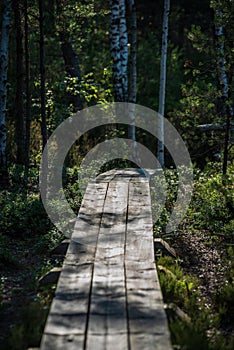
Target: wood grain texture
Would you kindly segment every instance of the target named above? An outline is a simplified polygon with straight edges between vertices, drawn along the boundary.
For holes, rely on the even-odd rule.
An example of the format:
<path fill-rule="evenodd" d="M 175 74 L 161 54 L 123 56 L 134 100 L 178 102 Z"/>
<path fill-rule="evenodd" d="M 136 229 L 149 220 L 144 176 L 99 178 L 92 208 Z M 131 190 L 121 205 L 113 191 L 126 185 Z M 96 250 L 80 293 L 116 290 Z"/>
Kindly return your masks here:
<path fill-rule="evenodd" d="M 41 344 L 41 350 L 71 350 L 75 349 L 88 350 L 149 350 L 154 349 L 171 350 L 170 337 L 157 273 L 154 260 L 153 231 L 149 179 L 141 169 L 118 169 L 100 175 L 93 181 L 87 187 L 66 255 L 54 298 L 51 307 Z"/>

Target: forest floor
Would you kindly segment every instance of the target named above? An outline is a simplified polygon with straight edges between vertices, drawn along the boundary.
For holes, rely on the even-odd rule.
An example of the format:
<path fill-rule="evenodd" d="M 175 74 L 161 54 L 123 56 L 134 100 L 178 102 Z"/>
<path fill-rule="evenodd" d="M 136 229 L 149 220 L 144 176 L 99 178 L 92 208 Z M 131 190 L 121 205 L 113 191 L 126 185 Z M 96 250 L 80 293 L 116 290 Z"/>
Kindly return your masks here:
<path fill-rule="evenodd" d="M 22 308 L 38 298 L 38 280 L 42 273 L 45 266 L 53 266 L 48 250 L 36 255 L 34 247 L 37 243 L 38 237 L 24 241 L 16 240 L 11 240 L 9 244 L 9 251 L 11 255 L 10 263 L 0 265 L 0 270 L 2 282 L 0 317 L 0 344 L 10 334 L 12 327 L 21 322 Z M 199 284 L 199 290 L 208 308 L 212 309 L 213 297 L 214 293 L 222 287 L 225 282 L 225 274 L 229 267 L 229 264 L 226 255 L 226 249 L 224 243 L 220 240 L 215 240 L 211 241 L 207 233 L 199 231 L 186 233 L 182 232 L 175 237 L 172 245 L 178 255 L 180 262 L 186 273 L 197 277 Z M 223 333 L 229 335 L 234 331 L 230 329 L 222 329 Z"/>
<path fill-rule="evenodd" d="M 231 263 L 228 259 L 227 252 L 227 242 L 222 237 L 218 238 L 216 235 L 215 239 L 211 239 L 210 233 L 203 231 L 199 231 L 195 232 L 186 232 L 188 233 L 181 232 L 173 242 L 173 247 L 181 260 L 181 265 L 183 268 L 185 273 L 196 277 L 199 283 L 198 289 L 200 296 L 206 307 L 212 311 L 215 309 L 215 298 L 214 298 L 224 285 L 226 281 L 227 272 L 230 268 Z M 225 326 L 218 330 L 221 331 L 224 336 L 234 336 L 234 331 L 232 327 Z"/>
<path fill-rule="evenodd" d="M 37 253 L 37 249 L 35 247 L 41 239 L 37 237 L 33 237 L 35 238 L 24 240 L 15 239 L 9 240 L 8 251 L 8 258 L 6 262 L 0 264 L 1 288 L 0 324 L 0 350 L 3 340 L 9 336 L 13 327 L 22 323 L 22 311 L 31 303 L 38 300 L 38 280 L 46 269 L 46 266 L 54 266 L 49 256 L 48 251 Z"/>

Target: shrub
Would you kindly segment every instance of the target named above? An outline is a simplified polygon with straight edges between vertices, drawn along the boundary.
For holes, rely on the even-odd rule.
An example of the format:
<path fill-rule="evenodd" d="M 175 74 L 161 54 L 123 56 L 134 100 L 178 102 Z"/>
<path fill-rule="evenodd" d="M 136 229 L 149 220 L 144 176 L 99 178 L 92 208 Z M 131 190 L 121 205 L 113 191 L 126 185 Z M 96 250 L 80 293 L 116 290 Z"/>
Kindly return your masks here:
<path fill-rule="evenodd" d="M 20 324 L 17 324 L 13 327 L 9 336 L 2 345 L 2 350 L 14 349 L 15 350 L 26 350 L 30 347 L 37 347 L 39 346 L 44 327 L 48 312 L 48 309 L 42 307 L 41 303 L 37 302 L 33 302 L 22 309 L 21 314 L 21 320 Z"/>
<path fill-rule="evenodd" d="M 51 225 L 43 206 L 39 198 L 39 195 L 34 194 L 30 194 L 15 192 L 4 191 L 0 193 L 0 205 L 2 209 L 0 213 L 0 233 L 6 235 L 20 237 L 26 237 L 27 235 L 38 234 L 44 234 L 50 229 Z"/>
<path fill-rule="evenodd" d="M 167 272 L 161 272 L 159 273 L 161 289 L 163 294 L 166 301 L 170 303 L 172 302 L 177 304 L 177 305 L 187 309 L 192 306 L 192 302 L 194 302 L 194 298 L 198 295 L 194 292 L 198 284 L 197 280 L 194 277 L 185 275 L 182 268 L 179 265 L 173 258 L 169 257 L 160 257 L 157 262 L 158 266 L 163 266 Z"/>
<path fill-rule="evenodd" d="M 234 248 L 230 247 L 228 250 L 228 258 L 230 267 L 227 273 L 225 282 L 223 286 L 217 293 L 215 297 L 216 305 L 220 315 L 221 319 L 221 326 L 224 325 L 229 325 L 233 326 L 234 324 Z"/>

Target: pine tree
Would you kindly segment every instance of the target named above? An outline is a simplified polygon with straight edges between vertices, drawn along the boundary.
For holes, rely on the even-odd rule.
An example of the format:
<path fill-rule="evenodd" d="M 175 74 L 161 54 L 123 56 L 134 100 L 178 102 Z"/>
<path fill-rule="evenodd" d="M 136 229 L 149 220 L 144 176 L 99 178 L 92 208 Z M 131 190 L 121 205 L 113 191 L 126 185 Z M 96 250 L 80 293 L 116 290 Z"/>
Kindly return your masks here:
<path fill-rule="evenodd" d="M 8 57 L 9 30 L 10 25 L 11 5 L 11 0 L 4 0 L 4 7 L 2 23 L 1 48 L 0 46 L 0 168 L 2 173 L 6 173 L 7 162 L 6 159 L 6 137 L 7 133 L 6 126 L 6 113 L 7 91 L 7 79 Z"/>

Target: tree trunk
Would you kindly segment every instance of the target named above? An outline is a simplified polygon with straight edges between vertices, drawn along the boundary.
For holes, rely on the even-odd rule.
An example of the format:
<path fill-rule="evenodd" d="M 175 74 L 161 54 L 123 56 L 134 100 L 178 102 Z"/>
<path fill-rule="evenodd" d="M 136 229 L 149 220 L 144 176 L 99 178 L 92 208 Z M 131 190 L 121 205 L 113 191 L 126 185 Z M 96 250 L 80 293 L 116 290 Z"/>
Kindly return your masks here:
<path fill-rule="evenodd" d="M 81 74 L 79 60 L 78 56 L 73 46 L 69 37 L 69 35 L 64 28 L 65 28 L 64 23 L 59 27 L 63 28 L 59 30 L 59 35 L 61 43 L 61 49 L 63 57 L 65 64 L 65 68 L 66 72 L 71 78 L 75 78 L 76 80 L 76 84 L 78 85 L 80 83 L 81 79 Z M 73 107 L 73 112 L 76 112 L 83 109 L 83 101 L 80 95 L 81 94 L 74 94 L 70 93 L 68 94 L 69 98 L 69 103 L 71 103 Z M 62 1 L 60 0 L 56 0 L 57 17 L 60 18 L 60 14 L 62 13 Z"/>
<path fill-rule="evenodd" d="M 67 37 L 66 33 L 60 33 L 61 47 L 62 52 L 65 64 L 65 68 L 68 75 L 72 78 L 76 78 L 77 83 L 78 85 L 81 80 L 81 75 L 78 56 L 73 47 L 71 43 L 67 38 Z M 73 112 L 76 112 L 83 109 L 83 102 L 80 96 L 80 94 L 70 94 L 69 97 L 71 104 L 72 102 L 73 108 Z"/>
<path fill-rule="evenodd" d="M 0 167 L 2 179 L 6 177 L 7 172 L 6 149 L 6 137 L 7 133 L 6 126 L 6 112 L 7 90 L 7 79 L 8 57 L 9 30 L 10 24 L 11 4 L 11 0 L 4 0 L 4 7 L 2 23 L 1 43 L 0 52 Z"/>
<path fill-rule="evenodd" d="M 128 37 L 127 28 L 126 17 L 125 0 L 120 0 L 120 24 L 119 28 L 120 32 L 120 53 L 121 63 L 122 79 L 123 95 L 123 99 L 124 101 L 128 101 Z"/>
<path fill-rule="evenodd" d="M 16 136 L 17 150 L 17 154 L 16 163 L 23 165 L 25 164 L 25 145 L 24 140 L 25 142 L 24 125 L 24 107 L 23 94 L 24 80 L 23 57 L 23 36 L 21 18 L 21 13 L 20 6 L 21 8 L 20 0 L 13 0 L 13 8 L 15 21 L 16 43 L 16 97 L 15 101 L 16 119 L 16 130 L 15 132 Z"/>
<path fill-rule="evenodd" d="M 110 1 L 111 13 L 110 36 L 110 46 L 111 56 L 113 63 L 113 76 L 114 94 L 114 98 L 116 102 L 120 102 L 123 101 L 124 91 L 123 93 L 122 80 L 122 71 L 120 51 L 120 33 L 119 29 L 120 15 L 120 5 L 118 0 L 112 0 Z"/>
<path fill-rule="evenodd" d="M 129 68 L 129 102 L 136 103 L 136 82 L 137 74 L 136 63 L 137 59 L 136 55 L 137 51 L 137 22 L 136 9 L 135 0 L 127 0 L 128 6 L 129 15 L 130 19 L 129 20 L 130 31 L 129 40 L 130 45 Z M 129 112 L 130 121 L 129 130 L 129 137 L 132 141 L 133 146 L 132 147 L 133 149 L 134 159 L 139 162 L 139 158 L 137 150 L 136 134 L 135 121 L 135 109 L 132 105 Z"/>
<path fill-rule="evenodd" d="M 44 38 L 44 0 L 39 0 L 39 23 L 40 37 L 39 41 L 40 49 L 40 88 L 41 110 L 41 125 L 42 145 L 44 151 L 47 141 L 47 133 L 46 112 L 46 99 L 45 92 L 46 94 L 45 85 L 45 62 L 44 58 L 45 54 L 44 51 L 45 47 Z M 47 154 L 43 153 L 42 166 L 42 174 L 41 178 L 42 183 L 41 192 L 41 196 L 46 199 L 47 193 L 47 187 L 48 165 L 48 161 Z"/>
<path fill-rule="evenodd" d="M 126 20 L 125 0 L 111 0 L 110 3 L 111 12 L 110 21 L 110 48 L 111 56 L 113 63 L 113 77 L 114 93 L 114 97 L 116 102 L 121 102 L 128 101 L 128 77 L 127 73 L 128 57 L 128 40 Z"/>
<path fill-rule="evenodd" d="M 39 40 L 40 48 L 40 88 L 41 108 L 41 130 L 42 138 L 43 150 L 45 146 L 47 141 L 47 132 L 46 115 L 46 111 L 45 80 L 45 64 L 44 57 L 45 55 L 44 50 L 45 46 L 44 41 L 44 8 L 43 4 L 44 0 L 39 0 L 39 18 L 40 38 L 40 42 Z"/>
<path fill-rule="evenodd" d="M 130 46 L 129 69 L 129 102 L 136 103 L 136 94 L 137 96 L 136 87 L 137 73 L 136 64 L 137 56 L 136 58 L 137 48 L 137 22 L 136 9 L 135 0 L 127 0 L 128 2 L 129 13 L 130 19 L 130 34 L 129 38 Z"/>
<path fill-rule="evenodd" d="M 24 27 L 25 45 L 24 50 L 25 48 L 25 74 L 26 96 L 26 100 L 25 117 L 26 121 L 25 132 L 25 162 L 26 168 L 29 168 L 30 162 L 30 141 L 31 135 L 30 131 L 31 125 L 31 97 L 30 76 L 30 61 L 29 42 L 29 38 L 28 17 L 28 0 L 24 0 Z"/>
<path fill-rule="evenodd" d="M 157 154 L 158 160 L 162 167 L 164 167 L 164 116 L 165 104 L 166 82 L 166 70 L 167 58 L 168 36 L 168 21 L 170 9 L 170 0 L 164 0 L 164 9 L 163 22 L 162 41 L 161 56 L 160 79 L 159 102 L 159 107 L 158 111 L 159 115 L 158 122 L 158 156 Z"/>
<path fill-rule="evenodd" d="M 223 13 L 222 8 L 218 5 L 214 5 L 213 9 L 215 18 L 215 45 L 217 54 L 216 58 L 217 62 L 217 69 L 218 83 L 221 94 L 222 105 L 221 108 L 221 116 L 226 119 L 225 139 L 224 144 L 223 171 L 223 175 L 226 175 L 227 170 L 228 156 L 228 151 L 231 123 L 231 119 L 234 115 L 232 106 L 228 103 L 229 97 L 229 88 L 225 62 L 226 62 L 225 57 L 225 49 L 224 51 L 225 43 L 225 38 L 223 30 Z"/>

